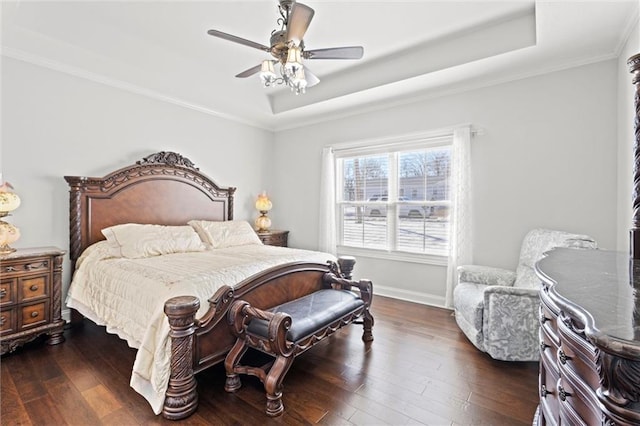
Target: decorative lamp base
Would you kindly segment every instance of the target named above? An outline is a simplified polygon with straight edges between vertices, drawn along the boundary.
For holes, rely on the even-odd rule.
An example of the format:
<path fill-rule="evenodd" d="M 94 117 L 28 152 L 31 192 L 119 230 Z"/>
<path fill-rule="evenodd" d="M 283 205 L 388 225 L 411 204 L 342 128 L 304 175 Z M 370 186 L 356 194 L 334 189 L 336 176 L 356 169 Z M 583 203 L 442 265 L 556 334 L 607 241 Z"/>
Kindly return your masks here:
<path fill-rule="evenodd" d="M 271 226 L 271 222 L 270 217 L 266 216 L 266 212 L 261 212 L 261 216 L 257 217 L 255 221 L 255 225 L 257 229 L 257 232 L 267 232 Z"/>
<path fill-rule="evenodd" d="M 16 251 L 16 249 L 5 244 L 0 246 L 0 255 L 4 255 L 12 253 Z"/>
<path fill-rule="evenodd" d="M 0 219 L 0 254 L 7 254 L 11 253 L 15 251 L 15 249 L 9 246 L 11 244 L 18 240 L 20 236 L 20 232 L 18 228 L 11 224 Z"/>

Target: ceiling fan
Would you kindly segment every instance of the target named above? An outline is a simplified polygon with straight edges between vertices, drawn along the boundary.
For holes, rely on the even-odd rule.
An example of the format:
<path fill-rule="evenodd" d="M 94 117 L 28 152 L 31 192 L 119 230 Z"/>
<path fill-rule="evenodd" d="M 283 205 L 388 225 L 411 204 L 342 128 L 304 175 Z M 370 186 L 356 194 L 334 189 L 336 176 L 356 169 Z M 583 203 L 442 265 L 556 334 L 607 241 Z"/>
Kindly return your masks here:
<path fill-rule="evenodd" d="M 259 72 L 264 86 L 285 85 L 297 94 L 304 93 L 306 88 L 318 84 L 320 80 L 307 67 L 302 64 L 302 59 L 358 59 L 362 58 L 364 50 L 362 46 L 352 46 L 306 50 L 303 38 L 314 15 L 314 10 L 307 6 L 294 0 L 279 0 L 279 12 L 281 16 L 276 22 L 282 26 L 279 30 L 273 30 L 270 39 L 270 45 L 268 46 L 213 29 L 208 30 L 209 35 L 227 40 L 270 53 L 275 59 L 266 60 L 236 75 L 239 78 L 246 78 Z M 280 77 L 275 72 L 274 65 L 280 65 Z"/>

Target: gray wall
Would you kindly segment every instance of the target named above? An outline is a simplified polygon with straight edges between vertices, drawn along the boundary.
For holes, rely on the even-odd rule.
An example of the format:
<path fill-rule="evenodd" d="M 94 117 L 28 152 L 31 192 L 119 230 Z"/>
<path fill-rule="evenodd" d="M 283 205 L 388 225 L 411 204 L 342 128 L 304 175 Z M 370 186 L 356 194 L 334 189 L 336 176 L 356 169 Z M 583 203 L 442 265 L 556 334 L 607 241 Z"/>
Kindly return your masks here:
<path fill-rule="evenodd" d="M 629 251 L 629 230 L 631 226 L 632 208 L 632 184 L 633 180 L 632 173 L 633 161 L 634 125 L 635 114 L 634 103 L 634 88 L 627 63 L 627 59 L 636 54 L 640 53 L 640 25 L 637 21 L 635 25 L 631 30 L 629 37 L 620 54 L 617 62 L 618 72 L 618 101 L 617 105 L 618 133 L 618 180 L 617 184 L 618 192 L 618 210 L 617 233 L 618 237 L 617 250 L 624 251 Z"/>
<path fill-rule="evenodd" d="M 20 228 L 22 236 L 14 247 L 55 246 L 68 249 L 68 188 L 63 175 L 101 176 L 120 167 L 131 164 L 149 154 L 164 150 L 176 151 L 191 159 L 201 170 L 223 186 L 238 186 L 235 218 L 253 220 L 255 213 L 253 202 L 269 180 L 268 166 L 273 150 L 273 133 L 158 101 L 83 79 L 3 57 L 2 68 L 2 131 L 1 168 L 4 179 L 12 183 L 22 199 L 22 204 L 9 220 Z M 65 291 L 70 278 L 68 263 L 64 264 L 64 285 Z"/>
<path fill-rule="evenodd" d="M 290 245 L 315 250 L 318 242 L 318 198 L 321 148 L 326 145 L 426 131 L 469 122 L 484 133 L 472 139 L 474 197 L 475 263 L 510 268 L 515 266 L 522 237 L 532 227 L 542 226 L 592 234 L 603 248 L 627 249 L 630 220 L 630 198 L 633 96 L 625 58 L 640 51 L 637 23 L 618 59 L 419 102 L 277 133 L 236 123 L 12 59 L 2 58 L 2 119 L 0 165 L 4 178 L 14 184 L 24 203 L 9 219 L 21 229 L 22 236 L 15 247 L 54 245 L 64 248 L 68 246 L 68 197 L 64 174 L 98 176 L 160 150 L 175 150 L 192 159 L 198 167 L 221 184 L 238 186 L 236 218 L 254 220 L 253 202 L 257 193 L 267 188 L 275 204 L 270 214 L 276 228 L 290 229 Z M 444 296 L 445 267 L 437 265 L 385 261 L 359 257 L 355 276 L 373 278 L 378 292 L 425 303 L 441 304 Z M 71 274 L 66 268 L 65 287 Z"/>
<path fill-rule="evenodd" d="M 473 222 L 475 243 L 473 252 L 475 263 L 513 269 L 517 262 L 520 244 L 526 232 L 535 227 L 545 227 L 590 234 L 605 248 L 616 248 L 617 182 L 617 61 L 612 60 L 420 102 L 278 133 L 275 146 L 274 207 L 272 216 L 276 225 L 290 229 L 291 245 L 314 249 L 318 245 L 318 193 L 320 182 L 320 160 L 322 147 L 332 144 L 432 130 L 469 122 L 484 133 L 472 139 Z M 432 304 L 443 304 L 446 267 L 365 258 L 360 255 L 354 275 L 372 279 L 379 293 Z"/>

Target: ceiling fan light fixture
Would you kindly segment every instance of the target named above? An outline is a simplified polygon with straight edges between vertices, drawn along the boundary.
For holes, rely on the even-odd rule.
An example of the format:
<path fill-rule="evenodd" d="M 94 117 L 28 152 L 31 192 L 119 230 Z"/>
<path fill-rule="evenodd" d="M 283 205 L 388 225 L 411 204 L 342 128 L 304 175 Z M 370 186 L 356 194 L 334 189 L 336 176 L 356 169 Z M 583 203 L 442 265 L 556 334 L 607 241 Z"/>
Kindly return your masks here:
<path fill-rule="evenodd" d="M 296 74 L 298 70 L 302 69 L 301 48 L 297 46 L 293 46 L 288 49 L 287 55 L 287 59 L 284 65 L 285 69 L 292 74 Z"/>
<path fill-rule="evenodd" d="M 264 60 L 261 67 L 260 78 L 263 83 L 264 87 L 267 87 L 274 83 L 277 78 L 274 68 L 272 60 Z"/>
<path fill-rule="evenodd" d="M 363 48 L 359 46 L 353 46 L 306 50 L 303 38 L 315 13 L 313 9 L 294 0 L 278 0 L 281 17 L 277 21 L 282 27 L 278 30 L 272 31 L 269 46 L 258 43 L 211 28 L 207 33 L 212 36 L 260 50 L 271 54 L 274 59 L 261 61 L 262 63 L 245 70 L 236 75 L 237 78 L 245 78 L 259 73 L 259 77 L 265 87 L 281 85 L 287 86 L 296 94 L 305 93 L 306 88 L 317 85 L 321 80 L 302 64 L 302 59 L 360 59 L 363 55 Z M 278 75 L 274 69 L 274 63 L 280 65 Z"/>
<path fill-rule="evenodd" d="M 304 68 L 300 67 L 296 72 L 292 80 L 291 89 L 293 91 L 297 94 L 306 93 L 307 81 L 305 77 Z"/>

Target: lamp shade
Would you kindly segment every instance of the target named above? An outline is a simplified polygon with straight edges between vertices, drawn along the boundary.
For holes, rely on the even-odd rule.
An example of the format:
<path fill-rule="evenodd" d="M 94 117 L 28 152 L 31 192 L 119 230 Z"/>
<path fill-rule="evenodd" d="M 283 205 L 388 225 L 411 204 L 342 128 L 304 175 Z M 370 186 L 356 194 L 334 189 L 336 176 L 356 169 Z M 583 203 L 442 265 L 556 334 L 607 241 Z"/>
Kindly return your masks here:
<path fill-rule="evenodd" d="M 266 194 L 266 192 L 261 192 L 263 193 L 259 194 L 255 204 L 256 209 L 259 211 L 264 212 L 268 211 L 272 209 L 272 203 L 269 199 Z"/>
<path fill-rule="evenodd" d="M 19 197 L 16 193 L 12 191 L 12 187 L 9 183 L 5 183 L 0 186 L 0 212 L 4 212 L 6 213 L 14 210 L 19 207 L 21 201 Z"/>

